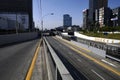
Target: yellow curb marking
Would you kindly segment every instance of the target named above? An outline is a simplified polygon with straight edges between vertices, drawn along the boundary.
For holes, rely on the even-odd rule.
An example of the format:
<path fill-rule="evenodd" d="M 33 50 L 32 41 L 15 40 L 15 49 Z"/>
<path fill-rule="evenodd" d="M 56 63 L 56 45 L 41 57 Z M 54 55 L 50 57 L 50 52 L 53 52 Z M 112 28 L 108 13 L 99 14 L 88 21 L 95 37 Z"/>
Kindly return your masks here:
<path fill-rule="evenodd" d="M 40 47 L 42 40 L 40 40 L 40 43 L 39 41 L 38 46 L 36 50 L 33 58 L 29 69 L 26 77 L 25 80 L 31 80 L 31 78 L 35 64 L 38 54 L 38 53 L 40 49 Z"/>

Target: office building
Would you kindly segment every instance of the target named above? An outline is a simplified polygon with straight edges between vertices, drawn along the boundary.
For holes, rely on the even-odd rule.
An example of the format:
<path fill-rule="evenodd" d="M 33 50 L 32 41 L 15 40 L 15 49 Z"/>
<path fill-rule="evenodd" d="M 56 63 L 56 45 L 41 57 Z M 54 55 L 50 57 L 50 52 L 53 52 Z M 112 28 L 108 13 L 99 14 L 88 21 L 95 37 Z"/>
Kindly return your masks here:
<path fill-rule="evenodd" d="M 5 29 L 3 30 L 8 29 L 7 19 L 6 18 L 0 17 L 0 29 Z"/>
<path fill-rule="evenodd" d="M 4 16 L 1 16 L 0 14 L 0 29 L 5 30 L 16 30 L 17 27 L 18 30 L 22 30 L 22 31 L 26 29 L 25 27 L 29 24 L 25 23 L 25 24 L 21 21 L 21 17 L 18 21 L 14 20 L 14 18 L 13 16 L 15 15 L 12 15 L 8 17 Z M 11 18 L 10 17 L 13 17 L 13 20 L 12 18 Z M 28 19 L 27 18 L 27 20 L 28 20 Z"/>
<path fill-rule="evenodd" d="M 111 20 L 113 22 L 113 26 L 120 26 L 120 7 L 119 7 L 112 9 L 113 18 L 112 16 Z"/>
<path fill-rule="evenodd" d="M 103 7 L 99 9 L 99 21 L 100 27 L 106 26 L 110 26 L 111 24 L 111 19 L 110 21 L 112 14 L 112 13 L 111 9 L 106 7 Z"/>
<path fill-rule="evenodd" d="M 72 16 L 71 18 L 69 14 L 65 14 L 64 16 L 63 14 L 63 25 L 64 27 L 68 27 L 72 26 Z"/>
<path fill-rule="evenodd" d="M 95 12 L 95 22 L 99 22 L 99 9 L 96 9 Z"/>
<path fill-rule="evenodd" d="M 98 10 L 97 13 L 98 15 L 99 13 L 99 8 L 106 7 L 108 6 L 108 0 L 89 0 L 89 21 L 92 23 L 96 22 L 95 21 L 95 11 Z M 98 16 L 97 15 L 97 17 L 98 17 Z"/>
<path fill-rule="evenodd" d="M 25 27 L 24 28 L 24 29 L 28 29 L 29 27 L 29 16 L 26 14 L 22 14 L 8 13 L 0 13 L 0 17 L 8 19 L 14 22 L 18 22 L 16 24 L 16 26 L 19 30 L 21 27 Z M 20 24 L 17 24 L 18 23 Z M 12 26 L 11 25 L 11 27 L 12 27 Z M 10 28 L 10 27 L 9 26 L 9 28 Z M 21 26 L 21 25 L 22 25 L 22 26 Z"/>
<path fill-rule="evenodd" d="M 83 9 L 83 29 L 86 30 L 84 29 L 89 29 L 88 22 L 89 9 L 85 9 L 84 11 Z"/>
<path fill-rule="evenodd" d="M 29 23 L 28 26 L 29 24 L 29 29 L 32 30 L 33 26 L 33 19 L 32 6 L 32 0 L 0 0 L 0 14 L 4 14 L 4 13 L 8 15 L 11 14 L 9 15 L 14 14 L 12 15 L 20 14 L 27 15 L 29 20 L 28 19 Z"/>

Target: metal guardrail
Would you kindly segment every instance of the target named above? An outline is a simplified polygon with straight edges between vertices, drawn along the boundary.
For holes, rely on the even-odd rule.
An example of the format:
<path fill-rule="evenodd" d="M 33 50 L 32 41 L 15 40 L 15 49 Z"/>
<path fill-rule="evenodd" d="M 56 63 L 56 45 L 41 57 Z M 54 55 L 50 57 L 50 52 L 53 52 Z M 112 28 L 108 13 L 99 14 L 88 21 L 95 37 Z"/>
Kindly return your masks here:
<path fill-rule="evenodd" d="M 56 73 L 56 80 L 58 80 L 57 77 L 59 76 L 58 73 L 59 72 L 60 76 L 61 76 L 62 80 L 75 80 L 73 78 L 67 69 L 57 55 L 48 42 L 44 36 L 44 39 L 46 43 L 52 57 L 56 66 L 56 69 L 57 72 Z"/>
<path fill-rule="evenodd" d="M 49 61 L 47 53 L 47 46 L 46 46 L 44 41 L 43 40 L 43 44 L 45 56 L 47 69 L 48 76 L 48 80 L 55 80 L 53 78 L 52 71 L 51 70 Z"/>
<path fill-rule="evenodd" d="M 120 62 L 120 59 L 118 59 L 114 57 L 107 55 L 106 56 L 106 57 L 114 60 Z"/>

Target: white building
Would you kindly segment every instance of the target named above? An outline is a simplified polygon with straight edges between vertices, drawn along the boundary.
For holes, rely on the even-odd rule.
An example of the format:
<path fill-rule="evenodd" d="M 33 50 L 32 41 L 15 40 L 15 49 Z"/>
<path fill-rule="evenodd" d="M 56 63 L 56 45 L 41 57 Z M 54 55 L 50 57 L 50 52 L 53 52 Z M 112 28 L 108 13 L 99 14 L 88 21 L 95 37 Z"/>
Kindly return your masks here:
<path fill-rule="evenodd" d="M 110 26 L 110 25 L 111 21 L 110 23 L 111 13 L 112 15 L 111 9 L 106 7 L 103 7 L 99 9 L 99 21 L 100 27 L 106 26 Z"/>

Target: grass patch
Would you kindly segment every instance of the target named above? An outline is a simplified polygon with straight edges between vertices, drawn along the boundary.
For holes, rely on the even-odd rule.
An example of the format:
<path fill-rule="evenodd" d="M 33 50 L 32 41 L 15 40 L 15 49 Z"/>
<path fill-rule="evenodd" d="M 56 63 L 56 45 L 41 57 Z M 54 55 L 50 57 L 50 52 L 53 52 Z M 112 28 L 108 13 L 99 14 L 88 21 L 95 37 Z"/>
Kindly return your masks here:
<path fill-rule="evenodd" d="M 87 33 L 81 33 L 88 36 L 97 37 L 105 38 L 112 39 L 116 39 L 120 40 L 120 34 L 109 34 L 105 35 L 102 33 L 98 33 L 91 32 Z"/>

